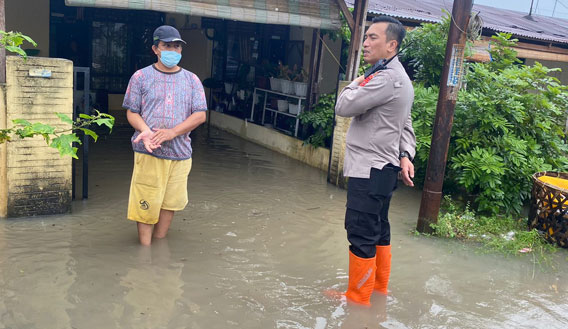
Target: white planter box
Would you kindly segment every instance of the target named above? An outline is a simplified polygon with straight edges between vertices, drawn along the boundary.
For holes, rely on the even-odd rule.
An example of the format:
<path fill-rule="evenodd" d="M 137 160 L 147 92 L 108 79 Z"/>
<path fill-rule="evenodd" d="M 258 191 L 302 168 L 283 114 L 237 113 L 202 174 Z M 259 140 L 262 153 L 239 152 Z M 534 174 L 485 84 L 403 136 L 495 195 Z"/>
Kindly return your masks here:
<path fill-rule="evenodd" d="M 231 94 L 233 86 L 233 83 L 231 83 L 225 82 L 224 85 L 225 89 L 225 93 L 227 94 Z"/>
<path fill-rule="evenodd" d="M 286 100 L 278 100 L 277 103 L 278 111 L 282 112 L 286 112 L 288 109 L 288 101 Z"/>
<path fill-rule="evenodd" d="M 288 94 L 289 95 L 293 95 L 294 93 L 294 84 L 292 81 L 286 80 L 281 80 L 282 93 Z"/>
<path fill-rule="evenodd" d="M 296 95 L 302 97 L 306 97 L 307 93 L 307 83 L 303 82 L 294 82 L 294 91 Z"/>
<path fill-rule="evenodd" d="M 281 83 L 281 79 L 273 78 L 275 77 L 271 77 L 269 78 L 270 82 L 270 86 L 271 90 L 279 92 L 283 91 L 282 90 Z"/>
<path fill-rule="evenodd" d="M 289 113 L 291 114 L 298 115 L 300 112 L 300 105 L 296 103 L 290 103 L 290 102 L 288 103 L 289 109 Z"/>

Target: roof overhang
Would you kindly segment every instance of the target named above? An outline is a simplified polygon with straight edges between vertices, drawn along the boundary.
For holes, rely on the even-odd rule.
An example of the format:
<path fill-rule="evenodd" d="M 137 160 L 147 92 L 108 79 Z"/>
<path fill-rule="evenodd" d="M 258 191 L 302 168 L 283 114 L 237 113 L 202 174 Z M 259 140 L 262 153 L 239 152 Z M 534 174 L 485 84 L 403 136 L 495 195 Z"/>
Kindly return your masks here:
<path fill-rule="evenodd" d="M 225 0 L 197 0 L 193 1 L 187 0 L 64 0 L 67 6 L 95 7 L 140 10 L 151 10 L 163 12 L 184 14 L 194 16 L 210 17 L 258 23 L 290 25 L 326 29 L 337 29 L 341 28 L 340 10 L 336 0 L 241 0 L 237 1 Z"/>

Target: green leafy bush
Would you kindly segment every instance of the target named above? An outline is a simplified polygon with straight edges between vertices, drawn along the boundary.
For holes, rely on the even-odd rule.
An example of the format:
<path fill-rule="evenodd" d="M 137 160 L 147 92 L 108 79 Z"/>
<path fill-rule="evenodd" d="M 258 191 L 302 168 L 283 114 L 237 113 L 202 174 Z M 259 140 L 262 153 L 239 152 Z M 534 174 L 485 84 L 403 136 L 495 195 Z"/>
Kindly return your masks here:
<path fill-rule="evenodd" d="M 564 126 L 568 104 L 568 88 L 548 74 L 556 69 L 549 69 L 538 63 L 532 66 L 521 65 L 514 50 L 509 47 L 516 43 L 509 34 L 498 34 L 492 38 L 491 53 L 493 61 L 486 63 L 476 63 L 470 64 L 455 110 L 454 120 L 449 148 L 444 186 L 445 192 L 460 194 L 465 200 L 471 200 L 475 210 L 490 214 L 519 214 L 523 205 L 530 199 L 531 177 L 535 172 L 547 170 L 568 170 L 567 146 L 565 142 Z M 438 89 L 431 79 L 435 78 L 433 67 L 416 66 L 417 76 L 427 80 L 427 84 L 417 78 L 415 85 L 415 101 L 412 112 L 413 123 L 417 137 L 417 153 L 415 162 L 418 181 L 423 180 L 427 164 L 438 93 Z M 443 31 L 426 25 L 427 31 Z M 447 35 L 439 35 L 438 39 L 447 40 Z M 441 69 L 444 60 L 439 60 L 437 64 Z"/>
<path fill-rule="evenodd" d="M 401 60 L 408 63 L 410 68 L 415 72 L 414 77 L 416 81 L 420 81 L 425 87 L 435 86 L 439 85 L 445 54 L 445 50 L 449 28 L 450 20 L 449 16 L 444 16 L 441 23 L 437 24 L 433 24 L 423 23 L 420 28 L 417 28 L 409 32 L 402 45 Z"/>
<path fill-rule="evenodd" d="M 321 95 L 314 109 L 315 110 L 302 112 L 299 117 L 303 125 L 311 125 L 313 132 L 304 142 L 315 147 L 322 147 L 329 143 L 329 140 L 332 134 L 333 128 L 335 98 L 335 94 L 331 93 Z"/>

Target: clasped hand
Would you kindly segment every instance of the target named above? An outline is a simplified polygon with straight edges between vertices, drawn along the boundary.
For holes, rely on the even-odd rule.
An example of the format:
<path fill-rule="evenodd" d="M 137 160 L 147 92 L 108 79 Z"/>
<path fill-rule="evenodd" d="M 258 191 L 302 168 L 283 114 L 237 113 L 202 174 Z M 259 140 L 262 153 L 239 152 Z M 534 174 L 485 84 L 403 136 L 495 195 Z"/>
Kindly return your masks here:
<path fill-rule="evenodd" d="M 144 131 L 140 133 L 134 141 L 134 143 L 143 142 L 145 148 L 149 153 L 153 153 L 153 149 L 154 150 L 160 147 L 163 142 L 171 140 L 176 137 L 176 136 L 172 129 L 158 129 L 154 128 L 153 131 L 149 129 Z"/>

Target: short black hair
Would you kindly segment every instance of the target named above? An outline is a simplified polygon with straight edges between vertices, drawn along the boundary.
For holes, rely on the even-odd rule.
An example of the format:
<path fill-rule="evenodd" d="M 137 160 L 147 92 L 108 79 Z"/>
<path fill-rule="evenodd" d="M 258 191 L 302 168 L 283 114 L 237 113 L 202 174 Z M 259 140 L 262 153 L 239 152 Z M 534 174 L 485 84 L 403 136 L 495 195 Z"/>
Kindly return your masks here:
<path fill-rule="evenodd" d="M 396 40 L 398 44 L 396 49 L 399 49 L 406 34 L 406 30 L 400 21 L 392 17 L 383 15 L 381 16 L 377 16 L 372 19 L 372 24 L 379 23 L 383 22 L 388 24 L 386 31 L 387 41 Z"/>

